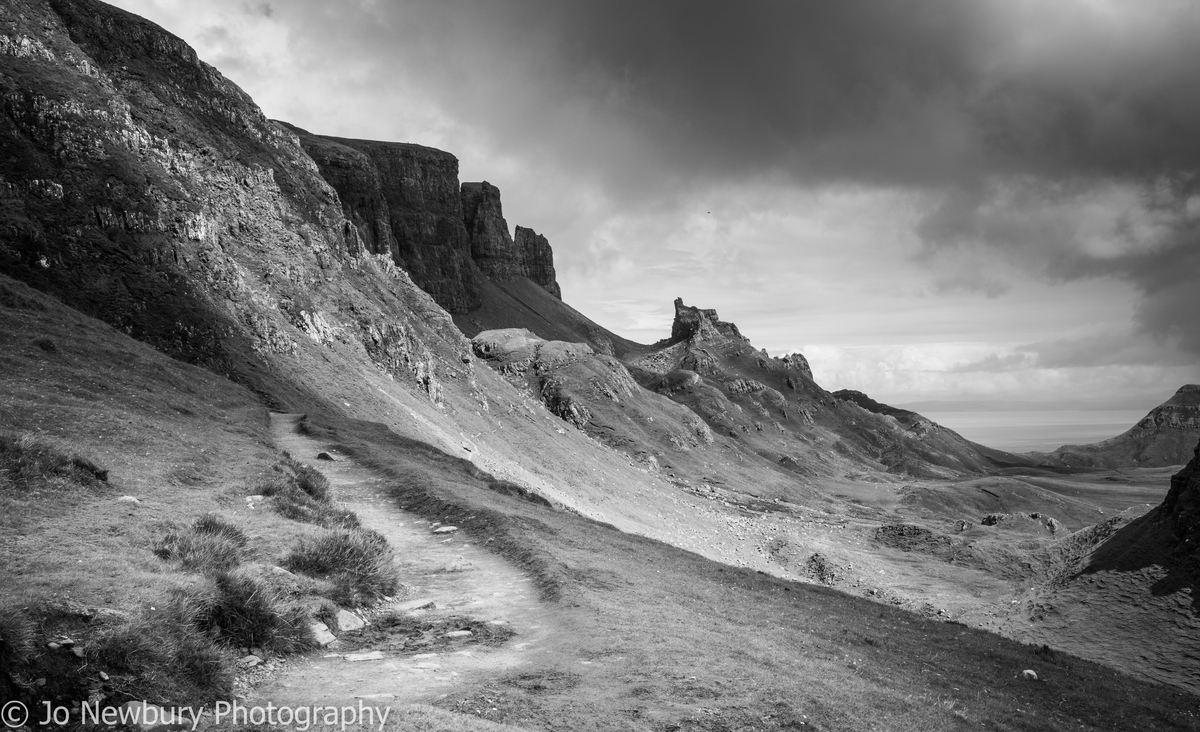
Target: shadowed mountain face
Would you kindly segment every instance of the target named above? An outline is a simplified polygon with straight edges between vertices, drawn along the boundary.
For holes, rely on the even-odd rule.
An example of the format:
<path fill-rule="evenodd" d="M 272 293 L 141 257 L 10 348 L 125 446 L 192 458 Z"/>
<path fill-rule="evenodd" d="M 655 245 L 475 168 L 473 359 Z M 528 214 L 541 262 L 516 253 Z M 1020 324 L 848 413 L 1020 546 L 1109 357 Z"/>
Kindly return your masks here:
<path fill-rule="evenodd" d="M 1200 445 L 1195 446 L 1191 461 L 1171 479 L 1170 492 L 1158 507 L 1131 521 L 1115 518 L 1066 538 L 1057 550 L 1070 558 L 1063 570 L 1044 585 L 1031 591 L 1019 610 L 1022 624 L 1016 638 L 1039 643 L 1052 643 L 1066 651 L 1088 654 L 1114 666 L 1128 666 L 1149 677 L 1200 693 L 1200 596 Z"/>
<path fill-rule="evenodd" d="M 316 135 L 286 123 L 279 123 L 298 135 L 301 145 L 317 164 L 321 174 L 339 196 L 346 219 L 353 223 L 366 248 L 374 254 L 389 254 L 394 262 L 409 272 L 414 281 L 450 313 L 463 314 L 478 310 L 483 304 L 485 282 L 507 283 L 527 278 L 556 297 L 561 297 L 554 270 L 552 250 L 546 239 L 531 229 L 518 226 L 515 240 L 502 213 L 500 191 L 487 182 L 459 184 L 457 158 L 449 153 L 415 144 L 348 139 Z"/>
<path fill-rule="evenodd" d="M 1087 445 L 1065 445 L 1052 453 L 1037 456 L 1052 463 L 1074 467 L 1098 468 L 1131 466 L 1144 467 L 1160 467 L 1183 464 L 1189 460 L 1193 447 L 1200 438 L 1200 385 L 1189 384 L 1182 387 L 1167 401 L 1152 410 L 1128 431 L 1110 439 Z"/>

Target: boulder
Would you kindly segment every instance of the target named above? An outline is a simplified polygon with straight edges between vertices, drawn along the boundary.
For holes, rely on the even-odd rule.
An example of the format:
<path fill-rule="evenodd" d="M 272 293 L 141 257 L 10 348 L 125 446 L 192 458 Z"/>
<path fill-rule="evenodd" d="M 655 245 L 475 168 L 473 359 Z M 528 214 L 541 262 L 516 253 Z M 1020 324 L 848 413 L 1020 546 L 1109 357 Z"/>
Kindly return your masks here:
<path fill-rule="evenodd" d="M 339 632 L 345 632 L 358 630 L 363 628 L 366 624 L 362 618 L 355 614 L 343 609 L 337 613 L 336 618 L 337 625 Z"/>
<path fill-rule="evenodd" d="M 315 621 L 309 626 L 312 632 L 315 640 L 321 647 L 327 646 L 337 640 L 325 623 L 319 621 Z"/>

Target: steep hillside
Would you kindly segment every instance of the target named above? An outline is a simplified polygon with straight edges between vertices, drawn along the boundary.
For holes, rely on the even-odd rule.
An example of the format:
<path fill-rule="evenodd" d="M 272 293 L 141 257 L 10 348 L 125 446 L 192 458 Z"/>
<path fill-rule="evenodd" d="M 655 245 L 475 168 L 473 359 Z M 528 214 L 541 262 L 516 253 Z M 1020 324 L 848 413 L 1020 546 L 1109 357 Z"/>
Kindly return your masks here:
<path fill-rule="evenodd" d="M 505 553 L 562 597 L 563 624 L 577 632 L 556 646 L 557 666 L 503 682 L 524 691 L 484 689 L 447 701 L 471 710 L 493 698 L 516 720 L 547 724 L 565 714 L 614 726 L 795 728 L 810 713 L 816 728 L 851 729 L 876 713 L 888 729 L 952 729 L 968 717 L 926 702 L 951 698 L 965 667 L 975 689 L 1002 689 L 997 697 L 974 692 L 971 714 L 1006 720 L 1033 695 L 1047 722 L 1000 725 L 1050 729 L 1080 719 L 1093 726 L 1146 718 L 1168 728 L 1183 708 L 1166 692 L 1106 693 L 1128 681 L 1070 658 L 1051 665 L 1067 682 L 1032 689 L 1018 675 L 1031 652 L 983 633 L 919 619 L 867 599 L 976 622 L 1007 603 L 1012 581 L 997 566 L 1025 561 L 1026 546 L 969 564 L 907 551 L 923 537 L 938 550 L 1015 544 L 1009 526 L 978 521 L 990 499 L 956 490 L 1019 459 L 973 445 L 936 425 L 863 399 L 839 399 L 816 384 L 803 355 L 769 358 L 714 312 L 677 304 L 670 338 L 648 347 L 618 338 L 560 301 L 549 243 L 524 226 L 511 236 L 494 186 L 460 182 L 453 155 L 414 144 L 323 138 L 269 121 L 246 95 L 161 27 L 94 0 L 15 0 L 0 6 L 0 270 L 6 333 L 18 346 L 6 353 L 5 404 L 20 407 L 13 429 L 37 430 L 40 404 L 61 427 L 79 413 L 102 426 L 82 442 L 96 454 L 139 468 L 171 499 L 196 486 L 180 506 L 242 505 L 249 483 L 222 460 L 266 469 L 276 449 L 262 423 L 266 409 L 306 412 L 312 434 L 386 475 L 392 498 L 432 519 L 454 518 L 473 541 Z M 21 556 L 34 566 L 39 545 L 91 547 L 76 512 L 67 531 L 49 522 Z M 1055 495 L 1014 486 L 989 494 L 1022 512 Z M 142 453 L 121 401 L 135 403 L 152 452 Z M 597 694 L 580 707 L 567 695 L 540 695 L 587 683 Z M 1064 521 L 1082 524 L 1091 507 L 1083 501 L 1062 501 Z M 1039 541 L 1056 532 L 1049 520 L 1029 518 Z M 113 602 L 141 602 L 152 593 L 111 594 Z M 1093 699 L 1087 678 L 1104 678 L 1102 699 Z M 193 446 L 181 424 L 203 431 L 206 440 Z M 91 577 L 82 589 L 103 599 L 105 589 Z M 225 435 L 230 454 L 212 454 Z M 937 680 L 910 671 L 933 668 Z"/>
<path fill-rule="evenodd" d="M 0 20 L 8 42 L 1 58 L 5 91 L 0 156 L 4 197 L 0 215 L 0 269 L 180 359 L 195 362 L 250 386 L 278 404 L 322 399 L 375 417 L 481 461 L 510 462 L 506 472 L 538 486 L 536 459 L 521 468 L 527 452 L 514 448 L 488 411 L 491 400 L 521 405 L 526 399 L 477 362 L 450 318 L 386 253 L 392 244 L 371 221 L 344 219 L 340 202 L 292 133 L 265 118 L 251 100 L 196 56 L 187 45 L 147 21 L 98 2 L 28 2 L 6 5 Z M 514 443 L 559 438 L 546 419 L 515 423 Z M 437 205 L 399 212 L 416 232 L 436 225 Z M 448 172 L 449 209 L 459 218 L 458 181 Z M 585 438 L 578 449 L 593 451 Z"/>
<path fill-rule="evenodd" d="M 1142 675 L 1200 693 L 1200 604 L 1197 599 L 1200 588 L 1200 445 L 1195 446 L 1191 461 L 1171 479 L 1168 495 L 1157 508 L 1131 521 L 1119 517 L 1069 536 L 1055 550 L 1066 562 L 1056 575 L 1021 598 L 1010 626 L 1014 637 L 1036 643 L 1049 643 L 1073 653 L 1082 653 L 1113 666 L 1130 668 Z"/>
<path fill-rule="evenodd" d="M 1152 410 L 1134 426 L 1120 435 L 1098 443 L 1083 445 L 1066 445 L 1049 454 L 1037 456 L 1052 463 L 1074 467 L 1100 468 L 1129 466 L 1152 467 L 1180 465 L 1188 461 L 1193 446 L 1200 437 L 1200 385 L 1190 384 L 1182 387 L 1168 400 Z"/>
<path fill-rule="evenodd" d="M 446 292 L 468 293 L 455 273 L 478 270 L 465 248 L 443 258 L 437 233 L 449 230 L 455 247 L 469 245 L 453 156 L 418 146 L 362 143 L 364 149 L 395 166 L 417 165 L 422 187 L 404 189 L 404 177 L 360 177 L 367 154 L 338 142 L 335 152 L 357 161 L 340 169 L 347 179 L 361 181 L 361 212 L 345 205 L 291 131 L 268 120 L 246 95 L 195 56 L 188 45 L 149 22 L 93 0 L 30 0 L 0 7 L 0 82 L 6 91 L 0 125 L 0 271 L 171 355 L 242 383 L 274 408 L 295 411 L 319 408 L 380 422 L 398 434 L 455 454 L 563 508 L 731 561 L 762 562 L 755 545 L 715 547 L 710 536 L 725 529 L 725 517 L 703 498 L 626 454 L 614 451 L 549 411 L 540 395 L 515 387 L 479 359 L 446 311 L 397 264 L 395 252 L 416 246 L 435 275 L 446 261 Z M 561 304 L 551 292 L 522 275 L 516 279 Z"/>

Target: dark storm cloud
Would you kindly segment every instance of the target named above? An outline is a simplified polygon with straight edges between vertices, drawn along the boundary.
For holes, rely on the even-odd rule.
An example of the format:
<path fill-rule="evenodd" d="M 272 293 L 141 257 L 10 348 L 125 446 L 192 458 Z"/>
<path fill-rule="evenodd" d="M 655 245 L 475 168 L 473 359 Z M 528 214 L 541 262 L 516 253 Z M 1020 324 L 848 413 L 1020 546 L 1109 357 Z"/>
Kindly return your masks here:
<path fill-rule="evenodd" d="M 1048 175 L 1150 175 L 1200 164 L 1200 94 L 1200 10 L 1195 3 L 1158 0 L 1137 3 L 922 0 L 807 2 L 792 0 L 655 0 L 463 2 L 364 2 L 356 13 L 314 4 L 307 12 L 323 20 L 313 34 L 340 34 L 351 54 L 366 53 L 406 65 L 410 75 L 423 77 L 448 108 L 499 126 L 512 143 L 524 145 L 583 141 L 553 126 L 565 109 L 583 110 L 586 119 L 623 129 L 622 141 L 648 153 L 665 175 L 719 175 L 783 171 L 803 180 L 845 179 L 870 183 L 945 184 L 997 172 Z M 628 162 L 596 138 L 593 149 L 571 151 L 598 167 Z"/>
<path fill-rule="evenodd" d="M 1188 0 L 1107 1 L 1103 0 L 898 0 L 814 2 L 791 0 L 655 0 L 461 2 L 453 0 L 378 1 L 346 6 L 303 0 L 275 13 L 300 14 L 303 44 L 378 67 L 381 84 L 393 73 L 424 89 L 453 120 L 483 128 L 494 144 L 519 156 L 545 159 L 599 185 L 621 206 L 666 206 L 712 183 L 773 179 L 780 185 L 821 186 L 833 183 L 912 190 L 944 200 L 916 230 L 930 259 L 966 248 L 998 252 L 1016 265 L 1053 281 L 1103 276 L 1129 281 L 1145 296 L 1136 316 L 1148 331 L 1200 354 L 1200 335 L 1186 283 L 1200 279 L 1194 175 L 1200 163 L 1200 6 Z M 1007 285 L 988 273 L 956 272 L 934 286 L 1001 294 Z M 1132 191 L 1136 199 L 1114 214 L 1111 202 Z"/>

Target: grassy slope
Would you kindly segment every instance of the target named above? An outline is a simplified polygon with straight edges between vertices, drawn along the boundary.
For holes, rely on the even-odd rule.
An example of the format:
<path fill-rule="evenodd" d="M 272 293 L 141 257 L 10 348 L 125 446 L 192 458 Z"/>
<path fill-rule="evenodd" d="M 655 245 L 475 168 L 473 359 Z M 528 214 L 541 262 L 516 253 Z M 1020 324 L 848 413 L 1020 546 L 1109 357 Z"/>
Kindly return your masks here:
<path fill-rule="evenodd" d="M 1195 697 L 1136 681 L 1107 668 L 1066 655 L 1045 652 L 956 624 L 941 623 L 845 594 L 722 565 L 659 542 L 619 532 L 566 512 L 556 512 L 487 490 L 487 477 L 469 464 L 393 436 L 379 425 L 324 418 L 315 421 L 335 427 L 324 435 L 390 475 L 395 497 L 405 508 L 453 522 L 532 571 L 560 613 L 561 632 L 525 671 L 441 700 L 438 706 L 524 726 L 578 729 L 756 729 L 933 730 L 1192 729 L 1198 722 Z M 1022 669 L 1035 668 L 1042 680 L 1033 683 L 1019 678 Z"/>
<path fill-rule="evenodd" d="M 157 598 L 165 585 L 181 579 L 151 553 L 151 545 L 172 521 L 189 520 L 209 510 L 245 513 L 242 500 L 260 474 L 269 470 L 277 455 L 268 442 L 266 411 L 251 393 L 209 372 L 173 360 L 6 277 L 0 276 L 0 341 L 11 345 L 0 351 L 0 425 L 6 432 L 32 435 L 85 456 L 110 470 L 107 485 L 87 493 L 0 494 L 0 540 L 5 558 L 0 574 L 7 598 L 64 596 L 82 604 L 130 608 Z M 137 507 L 114 499 L 129 494 L 143 501 Z M 259 525 L 254 533 L 270 534 L 270 527 Z"/>
<path fill-rule="evenodd" d="M 673 547 L 616 531 L 566 512 L 550 511 L 487 489 L 489 478 L 471 465 L 368 424 L 342 421 L 336 438 L 393 475 L 398 501 L 412 509 L 450 518 L 530 570 L 557 607 L 564 632 L 527 671 L 442 699 L 441 707 L 532 727 L 698 729 L 832 729 L 1130 729 L 1180 729 L 1191 725 L 1195 699 L 1130 680 L 1102 667 L 1063 656 L 1043 658 L 1027 647 L 960 626 L 939 623 L 839 593 L 727 567 Z M 257 471 L 267 471 L 276 454 L 265 441 L 265 412 L 248 392 L 219 378 L 169 359 L 6 279 L 0 328 L 7 343 L 1 387 L 4 423 L 10 430 L 43 432 L 111 469 L 109 484 L 91 495 L 5 496 L 5 588 L 20 587 L 24 596 L 65 593 L 78 602 L 131 610 L 157 599 L 165 588 L 189 579 L 150 554 L 163 526 L 216 508 L 248 528 L 255 550 L 269 559 L 298 526 L 261 511 L 251 515 L 240 500 Z M 144 504 L 132 509 L 111 499 L 126 492 L 140 496 Z M 1023 668 L 1036 668 L 1044 680 L 1033 684 L 1015 678 Z M 34 338 L 54 341 L 53 351 L 34 343 Z"/>

